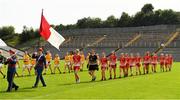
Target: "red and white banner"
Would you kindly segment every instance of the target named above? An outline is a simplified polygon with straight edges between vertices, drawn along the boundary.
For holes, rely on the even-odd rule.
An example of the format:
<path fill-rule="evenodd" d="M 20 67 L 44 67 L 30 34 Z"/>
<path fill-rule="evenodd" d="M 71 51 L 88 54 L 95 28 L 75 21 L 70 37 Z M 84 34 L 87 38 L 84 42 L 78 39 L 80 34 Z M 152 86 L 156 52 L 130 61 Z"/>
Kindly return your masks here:
<path fill-rule="evenodd" d="M 55 30 L 51 27 L 45 18 L 42 12 L 41 20 L 40 31 L 40 35 L 47 41 L 52 45 L 58 49 L 59 51 L 59 47 L 64 41 L 65 40 L 63 36 L 62 36 Z"/>

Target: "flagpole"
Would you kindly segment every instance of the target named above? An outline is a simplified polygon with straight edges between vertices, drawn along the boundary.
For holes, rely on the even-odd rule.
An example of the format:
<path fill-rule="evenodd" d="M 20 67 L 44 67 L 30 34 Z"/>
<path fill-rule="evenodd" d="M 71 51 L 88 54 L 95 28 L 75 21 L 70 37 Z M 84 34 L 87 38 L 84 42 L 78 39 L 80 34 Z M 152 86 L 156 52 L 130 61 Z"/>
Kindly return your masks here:
<path fill-rule="evenodd" d="M 40 35 L 38 42 L 38 48 L 42 47 L 41 46 L 41 37 Z M 42 22 L 43 10 L 45 9 L 42 9 L 41 16 L 40 29 L 41 27 Z"/>

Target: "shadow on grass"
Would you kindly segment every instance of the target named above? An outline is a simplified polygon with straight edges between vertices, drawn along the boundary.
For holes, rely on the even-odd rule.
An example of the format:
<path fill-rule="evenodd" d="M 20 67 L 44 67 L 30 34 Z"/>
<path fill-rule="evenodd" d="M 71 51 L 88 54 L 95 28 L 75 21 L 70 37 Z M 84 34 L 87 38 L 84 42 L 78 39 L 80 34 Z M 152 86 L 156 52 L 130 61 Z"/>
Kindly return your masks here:
<path fill-rule="evenodd" d="M 18 93 L 23 92 L 31 92 L 35 91 L 36 88 L 29 87 L 25 87 L 23 88 L 19 88 L 16 92 L 14 89 L 10 92 L 2 91 L 0 91 L 0 93 L 8 93 L 6 94 L 10 93 L 14 93 L 18 92 L 16 93 L 20 92 Z M 42 87 L 37 87 L 40 88 L 44 88 Z"/>
<path fill-rule="evenodd" d="M 8 93 L 21 93 L 30 92 L 34 92 L 34 90 L 29 90 L 21 89 L 16 91 L 14 90 L 10 91 L 12 92 L 0 91 L 0 93 L 10 94 Z"/>
<path fill-rule="evenodd" d="M 61 72 L 63 73 L 58 73 L 54 74 L 48 73 L 44 75 L 43 73 L 43 76 L 52 76 L 50 75 L 54 76 L 52 75 L 58 75 L 71 74 L 75 72 L 71 72 L 69 73 L 67 72 L 65 73 Z M 16 78 L 29 77 L 36 77 L 36 75 L 34 74 L 30 75 L 26 75 L 22 76 L 23 75 L 17 76 L 14 77 Z M 80 71 L 80 73 L 83 72 L 87 72 L 89 70 L 82 70 L 84 71 Z"/>
<path fill-rule="evenodd" d="M 166 73 L 172 72 L 170 71 L 166 72 L 159 72 L 146 74 L 138 75 L 130 76 L 123 78 L 125 77 L 119 78 L 108 80 L 103 81 L 99 80 L 95 81 L 83 81 L 79 83 L 72 83 L 58 84 L 58 86 L 64 86 L 73 85 L 77 84 L 75 85 L 82 84 L 92 84 L 102 82 L 112 81 L 119 80 L 130 80 L 132 78 L 144 77 L 145 76 L 154 75 Z M 36 88 L 29 87 L 25 87 L 23 88 L 19 88 L 19 90 L 18 91 L 14 91 L 14 89 L 12 92 L 0 91 L 0 93 L 5 93 L 9 94 L 7 93 L 20 92 L 31 92 L 35 91 Z M 37 90 L 39 88 L 45 88 L 40 86 L 38 88 L 37 86 Z M 50 73 L 49 75 L 51 75 Z"/>
<path fill-rule="evenodd" d="M 92 83 L 104 82 L 109 81 L 122 80 L 130 80 L 132 78 L 145 77 L 143 76 L 155 75 L 159 74 L 168 73 L 172 71 L 168 71 L 166 72 L 161 72 L 151 73 L 153 72 L 146 74 L 136 75 L 125 77 L 118 78 L 114 79 L 108 79 L 104 81 L 99 80 L 95 81 L 83 81 L 79 83 L 70 83 L 60 84 L 57 86 L 61 86 L 66 85 L 64 86 L 69 85 L 73 85 L 78 84 L 76 85 L 81 84 L 85 84 L 89 83 L 87 84 L 91 83 L 94 84 Z"/>

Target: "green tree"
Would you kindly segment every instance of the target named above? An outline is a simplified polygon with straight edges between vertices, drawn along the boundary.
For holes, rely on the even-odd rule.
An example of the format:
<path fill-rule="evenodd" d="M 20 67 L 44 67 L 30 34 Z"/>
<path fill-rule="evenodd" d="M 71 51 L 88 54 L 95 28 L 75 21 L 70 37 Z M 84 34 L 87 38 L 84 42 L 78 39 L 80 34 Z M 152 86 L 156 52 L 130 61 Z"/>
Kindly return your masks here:
<path fill-rule="evenodd" d="M 153 23 L 154 21 L 154 25 L 157 25 L 163 23 L 162 16 L 161 17 L 162 11 L 160 8 L 158 11 L 157 9 L 154 13 L 154 18 L 153 16 L 154 20 Z"/>
<path fill-rule="evenodd" d="M 119 19 L 115 18 L 116 17 L 112 15 L 108 17 L 103 23 L 102 27 L 117 27 L 118 20 Z"/>
<path fill-rule="evenodd" d="M 146 14 L 153 13 L 153 10 L 154 8 L 152 4 L 146 4 L 142 7 L 141 12 L 142 12 Z"/>
<path fill-rule="evenodd" d="M 178 14 L 172 10 L 170 9 L 168 10 L 163 10 L 160 16 L 162 19 L 162 24 L 177 24 L 178 22 Z"/>
<path fill-rule="evenodd" d="M 145 14 L 141 12 L 137 12 L 133 18 L 133 26 L 139 26 L 143 25 L 144 22 L 143 21 L 145 15 L 143 15 Z"/>
<path fill-rule="evenodd" d="M 118 26 L 121 27 L 126 27 L 131 26 L 131 23 L 132 19 L 131 18 L 127 13 L 123 12 L 118 22 Z"/>
<path fill-rule="evenodd" d="M 77 28 L 98 28 L 102 26 L 102 22 L 100 18 L 93 18 L 89 17 L 87 18 L 83 18 L 77 21 Z"/>
<path fill-rule="evenodd" d="M 25 26 L 23 26 L 23 30 L 21 34 L 20 35 L 20 42 L 23 43 L 29 40 L 34 39 L 40 37 L 39 32 L 40 31 L 36 29 L 35 31 L 32 27 L 29 28 Z"/>
<path fill-rule="evenodd" d="M 15 28 L 12 26 L 2 26 L 4 27 L 0 28 L 0 37 L 11 35 L 15 34 Z"/>

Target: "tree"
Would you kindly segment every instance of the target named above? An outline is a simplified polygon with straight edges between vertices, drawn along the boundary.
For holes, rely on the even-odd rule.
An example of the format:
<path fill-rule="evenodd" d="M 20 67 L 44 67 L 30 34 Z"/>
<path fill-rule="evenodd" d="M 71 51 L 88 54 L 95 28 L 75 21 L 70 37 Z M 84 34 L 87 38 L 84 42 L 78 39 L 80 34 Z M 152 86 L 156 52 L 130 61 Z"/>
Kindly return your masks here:
<path fill-rule="evenodd" d="M 85 18 L 81 18 L 83 19 L 79 19 L 77 22 L 77 27 L 79 28 L 83 28 L 87 27 L 86 23 L 87 25 L 87 20 L 89 19 Z"/>
<path fill-rule="evenodd" d="M 132 19 L 131 18 L 127 13 L 123 12 L 118 22 L 118 26 L 121 27 L 126 27 L 131 26 L 131 23 Z"/>
<path fill-rule="evenodd" d="M 153 13 L 153 10 L 154 8 L 152 4 L 146 4 L 142 7 L 141 12 L 143 12 L 145 14 Z"/>
<path fill-rule="evenodd" d="M 21 34 L 20 35 L 20 42 L 23 43 L 29 40 L 34 39 L 40 37 L 39 32 L 39 30 L 37 29 L 35 30 L 31 27 L 29 28 L 25 26 L 23 26 L 23 30 Z"/>
<path fill-rule="evenodd" d="M 83 18 L 79 20 L 78 19 L 76 26 L 77 24 L 77 28 L 97 28 L 101 27 L 102 23 L 101 19 L 99 18 L 93 18 L 89 17 L 87 18 Z"/>
<path fill-rule="evenodd" d="M 59 32 L 66 29 L 65 27 L 67 27 L 62 24 L 59 25 L 56 25 L 54 28 L 55 30 Z"/>
<path fill-rule="evenodd" d="M 158 11 L 157 9 L 154 13 L 154 22 L 153 20 L 154 24 L 155 25 L 162 24 L 163 23 L 161 13 L 162 15 L 162 10 L 160 8 Z"/>
<path fill-rule="evenodd" d="M 108 17 L 103 23 L 102 27 L 117 27 L 118 20 L 119 19 L 115 18 L 116 17 L 112 15 Z"/>
<path fill-rule="evenodd" d="M 133 26 L 142 26 L 143 25 L 144 13 L 140 12 L 137 12 L 133 18 Z"/>
<path fill-rule="evenodd" d="M 160 16 L 162 19 L 162 23 L 165 24 L 177 24 L 178 22 L 178 14 L 172 10 L 170 9 L 168 10 L 163 10 Z"/>
<path fill-rule="evenodd" d="M 2 26 L 4 27 L 0 28 L 0 37 L 11 35 L 15 34 L 15 28 L 12 26 Z"/>

